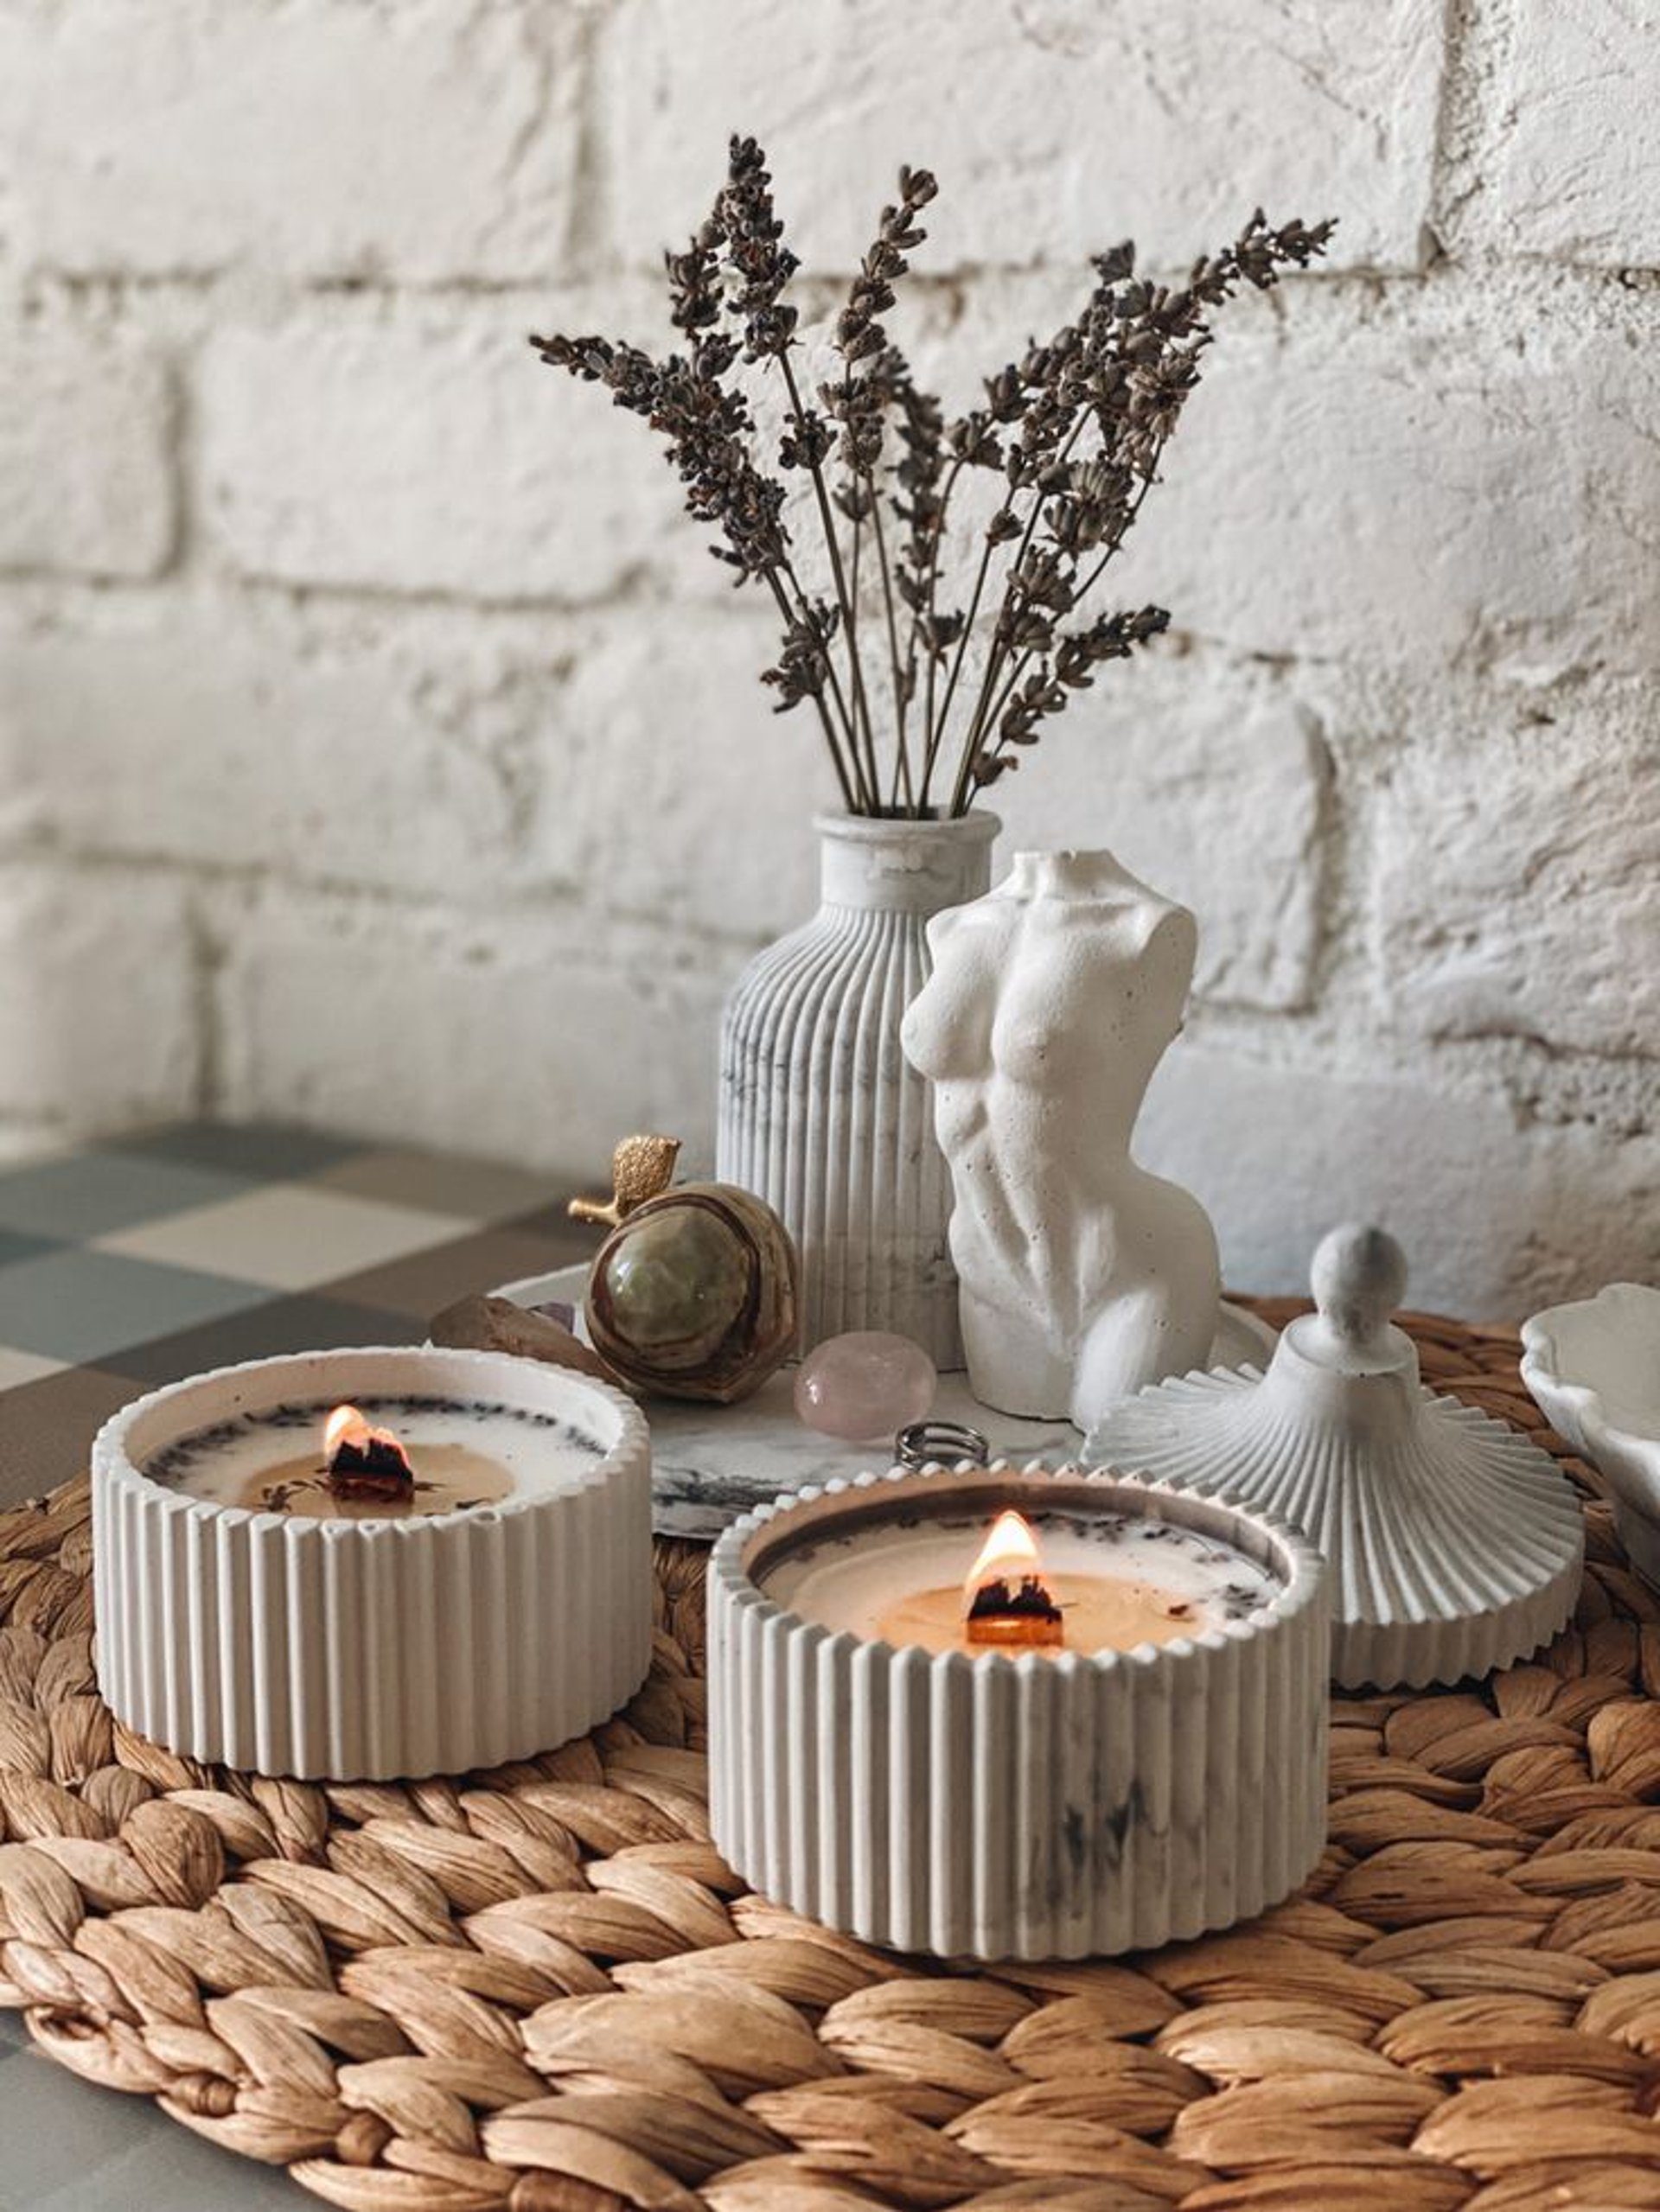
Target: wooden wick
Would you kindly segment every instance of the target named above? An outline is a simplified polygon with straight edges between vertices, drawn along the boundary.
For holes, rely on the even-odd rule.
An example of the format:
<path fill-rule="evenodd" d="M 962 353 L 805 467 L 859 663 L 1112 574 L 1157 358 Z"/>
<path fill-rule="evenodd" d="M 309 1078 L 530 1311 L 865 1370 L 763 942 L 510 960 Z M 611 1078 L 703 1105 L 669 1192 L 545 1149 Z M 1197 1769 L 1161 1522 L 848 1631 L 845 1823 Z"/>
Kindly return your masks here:
<path fill-rule="evenodd" d="M 1014 1589 L 1001 1577 L 982 1584 L 975 1592 L 966 1618 L 965 1636 L 969 1644 L 999 1648 L 1054 1648 L 1064 1642 L 1063 1614 L 1046 1588 L 1037 1576 L 1025 1576 Z"/>
<path fill-rule="evenodd" d="M 389 1434 L 371 1430 L 363 1445 L 345 1438 L 335 1448 L 326 1468 L 327 1481 L 336 1495 L 348 1498 L 396 1499 L 412 1494 L 415 1485 L 412 1469 L 399 1444 Z"/>

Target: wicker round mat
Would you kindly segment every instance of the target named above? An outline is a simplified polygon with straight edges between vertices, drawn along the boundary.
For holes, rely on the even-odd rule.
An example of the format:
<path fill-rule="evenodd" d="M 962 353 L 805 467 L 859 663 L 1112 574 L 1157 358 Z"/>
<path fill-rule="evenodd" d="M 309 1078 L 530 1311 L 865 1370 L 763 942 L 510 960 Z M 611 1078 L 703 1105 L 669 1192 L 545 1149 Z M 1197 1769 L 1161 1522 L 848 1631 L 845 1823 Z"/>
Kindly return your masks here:
<path fill-rule="evenodd" d="M 1304 1895 L 1235 1932 L 1111 1963 L 961 1971 L 872 1952 L 742 1892 L 706 1840 L 701 1753 L 700 1553 L 659 1548 L 660 1641 L 652 1679 L 624 1717 L 552 1756 L 457 1782 L 324 1788 L 197 1769 L 116 1729 L 93 1690 L 88 1498 L 83 1483 L 0 1519 L 0 1994 L 55 2058 L 93 2081 L 155 2097 L 179 2121 L 361 2212 L 827 2211 L 854 2206 L 1049 2208 L 1523 2212 L 1523 2208 L 1660 2205 L 1660 1600 L 1628 1570 L 1598 1503 L 1587 1505 L 1589 1570 L 1576 1626 L 1536 1661 L 1462 1691 L 1337 1701 L 1330 1849 Z M 1519 1384 L 1513 1335 L 1413 1318 L 1429 1380 L 1550 1438 Z"/>

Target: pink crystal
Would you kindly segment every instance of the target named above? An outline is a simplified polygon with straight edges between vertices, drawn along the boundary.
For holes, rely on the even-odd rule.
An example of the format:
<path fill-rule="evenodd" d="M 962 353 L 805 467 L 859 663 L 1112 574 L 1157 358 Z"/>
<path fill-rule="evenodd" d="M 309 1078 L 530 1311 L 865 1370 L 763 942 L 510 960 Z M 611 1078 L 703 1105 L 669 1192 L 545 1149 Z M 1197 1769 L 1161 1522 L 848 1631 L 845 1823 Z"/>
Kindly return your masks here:
<path fill-rule="evenodd" d="M 853 1331 L 823 1341 L 800 1366 L 795 1386 L 795 1410 L 804 1425 L 848 1441 L 891 1440 L 900 1428 L 925 1418 L 933 1403 L 938 1378 L 932 1360 L 919 1345 L 899 1335 L 879 1331 Z"/>

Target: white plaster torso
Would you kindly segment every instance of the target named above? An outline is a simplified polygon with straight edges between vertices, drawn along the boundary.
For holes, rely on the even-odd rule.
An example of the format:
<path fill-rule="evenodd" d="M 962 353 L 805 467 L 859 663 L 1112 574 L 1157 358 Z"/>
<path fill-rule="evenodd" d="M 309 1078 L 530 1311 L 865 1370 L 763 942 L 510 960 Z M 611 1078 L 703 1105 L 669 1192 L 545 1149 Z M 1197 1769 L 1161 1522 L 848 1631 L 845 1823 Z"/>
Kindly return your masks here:
<path fill-rule="evenodd" d="M 1204 1362 L 1216 1323 L 1220 1279 L 1214 1231 L 1191 1195 L 1139 1169 L 1129 1155 L 1132 1131 L 1153 1068 L 1178 1030 L 1197 950 L 1194 917 L 1131 877 L 1108 853 L 1018 854 L 1006 879 L 985 898 L 940 915 L 929 927 L 934 974 L 909 1010 L 903 1035 L 908 1057 L 933 1083 L 937 1137 L 952 1170 L 955 1204 L 950 1227 L 971 1382 L 979 1399 L 1009 1413 L 1088 1424 L 1125 1393 Z"/>

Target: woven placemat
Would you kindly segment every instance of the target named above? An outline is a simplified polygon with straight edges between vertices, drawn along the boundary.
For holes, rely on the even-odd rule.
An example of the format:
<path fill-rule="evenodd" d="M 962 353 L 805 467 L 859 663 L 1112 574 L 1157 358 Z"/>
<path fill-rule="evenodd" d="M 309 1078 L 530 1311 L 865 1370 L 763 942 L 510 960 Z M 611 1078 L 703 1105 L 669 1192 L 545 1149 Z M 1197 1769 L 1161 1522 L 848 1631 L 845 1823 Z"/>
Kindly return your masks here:
<path fill-rule="evenodd" d="M 93 1688 L 88 1497 L 80 1483 L 0 1520 L 0 2002 L 22 2008 L 42 2047 L 88 2079 L 153 2097 L 182 2123 L 360 2212 L 828 2211 L 858 2206 L 1350 2212 L 1532 2212 L 1532 2208 L 1660 2206 L 1660 1600 L 1629 1571 L 1595 1499 L 1587 1503 L 1589 1571 L 1575 1627 L 1534 1663 L 1456 1691 L 1336 1702 L 1331 1847 L 1305 1894 L 1244 1928 L 1119 1962 L 961 1971 L 872 1952 L 743 1892 L 707 1842 L 702 1755 L 701 1554 L 660 1546 L 658 1654 L 650 1682 L 623 1718 L 550 1757 L 453 1782 L 322 1788 L 200 1769 L 115 1728 Z M 1411 1316 L 1429 1380 L 1555 1443 L 1519 1385 L 1514 1335 Z"/>

